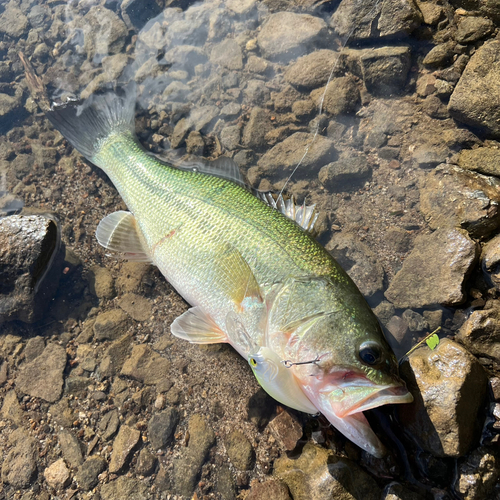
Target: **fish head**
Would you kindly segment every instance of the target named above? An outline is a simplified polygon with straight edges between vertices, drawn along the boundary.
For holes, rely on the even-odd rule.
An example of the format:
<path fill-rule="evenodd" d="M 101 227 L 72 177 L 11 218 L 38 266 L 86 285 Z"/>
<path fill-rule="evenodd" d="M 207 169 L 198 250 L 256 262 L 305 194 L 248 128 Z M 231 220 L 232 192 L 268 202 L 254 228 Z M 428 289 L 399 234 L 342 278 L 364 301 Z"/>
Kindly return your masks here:
<path fill-rule="evenodd" d="M 369 425 L 362 412 L 387 404 L 412 402 L 413 398 L 398 374 L 398 363 L 390 347 L 384 338 L 380 325 L 367 305 L 365 309 L 346 309 L 340 312 L 318 314 L 305 321 L 286 336 L 286 344 L 283 350 L 286 359 L 293 363 L 292 370 L 302 389 L 319 411 L 341 432 L 352 441 L 373 455 L 380 457 L 384 454 L 383 446 Z"/>

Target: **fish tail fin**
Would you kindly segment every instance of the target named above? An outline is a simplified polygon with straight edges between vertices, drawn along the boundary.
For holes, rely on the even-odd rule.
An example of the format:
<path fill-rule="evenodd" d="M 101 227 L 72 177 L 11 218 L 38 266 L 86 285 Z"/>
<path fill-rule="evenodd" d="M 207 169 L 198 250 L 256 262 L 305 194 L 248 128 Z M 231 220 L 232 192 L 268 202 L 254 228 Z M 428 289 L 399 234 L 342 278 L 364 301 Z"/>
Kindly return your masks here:
<path fill-rule="evenodd" d="M 54 103 L 50 104 L 42 80 L 34 72 L 30 63 L 23 55 L 19 54 L 21 60 L 25 68 L 26 79 L 33 98 L 44 112 L 51 123 L 68 141 L 76 149 L 90 161 L 99 151 L 104 140 L 112 134 L 134 134 L 135 128 L 134 118 L 135 114 L 136 92 L 136 84 L 132 82 L 125 86 L 114 91 L 107 91 L 101 94 L 93 94 L 84 101 L 71 99 L 61 104 Z"/>

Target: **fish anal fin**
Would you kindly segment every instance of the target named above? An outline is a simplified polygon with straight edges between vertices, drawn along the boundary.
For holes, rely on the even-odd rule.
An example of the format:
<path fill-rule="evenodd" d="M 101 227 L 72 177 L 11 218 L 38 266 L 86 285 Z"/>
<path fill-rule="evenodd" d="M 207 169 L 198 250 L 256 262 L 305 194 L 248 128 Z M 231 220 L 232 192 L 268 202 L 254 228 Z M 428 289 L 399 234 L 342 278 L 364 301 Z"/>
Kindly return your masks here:
<path fill-rule="evenodd" d="M 120 253 L 129 260 L 145 262 L 151 262 L 151 258 L 145 245 L 144 238 L 138 226 L 135 218 L 130 212 L 124 211 L 117 211 L 105 217 L 99 224 L 96 231 L 96 237 L 100 245 L 109 250 Z"/>
<path fill-rule="evenodd" d="M 171 326 L 171 331 L 174 336 L 188 341 L 192 343 L 202 344 L 223 343 L 228 342 L 226 334 L 222 331 L 208 314 L 201 307 L 197 306 L 190 309 L 175 319 Z"/>

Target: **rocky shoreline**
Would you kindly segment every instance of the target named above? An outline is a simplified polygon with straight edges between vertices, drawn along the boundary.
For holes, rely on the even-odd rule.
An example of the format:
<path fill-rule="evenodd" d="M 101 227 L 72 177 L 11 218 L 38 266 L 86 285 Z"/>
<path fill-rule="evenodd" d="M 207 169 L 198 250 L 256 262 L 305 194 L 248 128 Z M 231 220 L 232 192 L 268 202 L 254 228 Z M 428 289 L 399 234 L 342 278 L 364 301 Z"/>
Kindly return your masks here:
<path fill-rule="evenodd" d="M 298 0 L 116 1 L 112 0 L 48 1 L 12 0 L 0 9 L 0 211 L 10 216 L 0 219 L 0 407 L 1 499 L 230 499 L 325 500 L 330 498 L 404 500 L 460 498 L 474 500 L 500 498 L 500 281 L 498 274 L 500 243 L 500 6 L 492 0 Z M 171 336 L 169 326 L 188 307 L 156 269 L 141 263 L 116 261 L 99 246 L 93 235 L 101 218 L 125 207 L 105 175 L 80 157 L 49 124 L 29 96 L 18 52 L 26 54 L 54 97 L 83 96 L 133 78 L 138 84 L 137 132 L 145 147 L 158 154 L 172 146 L 189 154 L 214 158 L 223 154 L 234 158 L 254 188 L 279 191 L 293 171 L 286 190 L 320 210 L 319 239 L 357 283 L 384 326 L 416 402 L 370 416 L 390 452 L 385 459 L 370 458 L 320 419 L 281 407 L 260 389 L 245 361 L 225 345 L 193 346 Z M 434 351 L 425 345 L 404 358 L 410 348 L 439 326 L 441 341 Z"/>

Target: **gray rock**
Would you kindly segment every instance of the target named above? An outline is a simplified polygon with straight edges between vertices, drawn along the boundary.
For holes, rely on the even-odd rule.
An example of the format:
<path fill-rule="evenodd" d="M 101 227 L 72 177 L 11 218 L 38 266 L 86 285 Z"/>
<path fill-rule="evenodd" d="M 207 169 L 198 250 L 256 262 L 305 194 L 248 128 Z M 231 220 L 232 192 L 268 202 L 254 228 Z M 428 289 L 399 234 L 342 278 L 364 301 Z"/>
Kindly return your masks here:
<path fill-rule="evenodd" d="M 490 448 L 480 447 L 475 450 L 465 459 L 459 463 L 457 477 L 454 486 L 455 491 L 459 496 L 465 500 L 476 500 L 494 498 L 495 494 L 495 490 L 498 485 L 498 480 L 500 476 L 500 457 L 497 450 Z"/>
<path fill-rule="evenodd" d="M 415 240 L 415 246 L 404 262 L 402 268 L 391 282 L 385 296 L 398 308 L 419 308 L 437 305 L 452 305 L 462 303 L 465 299 L 463 286 L 478 257 L 478 249 L 476 243 L 469 238 L 466 231 L 457 229 L 437 229 L 433 234 L 418 236 Z"/>
<path fill-rule="evenodd" d="M 17 396 L 14 390 L 10 390 L 4 397 L 2 406 L 1 410 L 1 414 L 2 418 L 9 420 L 18 426 L 21 426 L 23 422 L 23 412 L 18 401 Z"/>
<path fill-rule="evenodd" d="M 0 302 L 0 322 L 18 320 L 31 323 L 43 317 L 57 288 L 62 269 L 64 254 L 64 246 L 60 241 L 60 231 L 57 223 L 54 219 L 41 215 L 14 215 L 0 219 Z"/>
<path fill-rule="evenodd" d="M 463 44 L 474 42 L 486 37 L 494 31 L 494 24 L 489 18 L 470 16 L 464 16 L 459 19 L 458 26 L 455 36 L 456 41 Z"/>
<path fill-rule="evenodd" d="M 244 129 L 242 137 L 242 144 L 247 147 L 258 150 L 263 148 L 266 144 L 265 136 L 272 128 L 268 112 L 261 108 L 255 107 L 251 111 L 249 120 Z"/>
<path fill-rule="evenodd" d="M 435 95 L 428 95 L 425 99 L 423 103 L 423 110 L 426 114 L 432 118 L 440 119 L 444 119 L 449 118 L 449 114 L 447 106 L 443 102 L 440 98 Z"/>
<path fill-rule="evenodd" d="M 314 103 L 319 107 L 323 102 L 322 110 L 327 113 L 335 117 L 354 113 L 360 101 L 360 96 L 358 88 L 352 77 L 340 77 L 338 78 L 333 78 L 327 88 L 321 88 L 313 90 L 310 95 Z"/>
<path fill-rule="evenodd" d="M 412 161 L 418 168 L 433 168 L 440 164 L 445 162 L 447 158 L 450 154 L 450 150 L 446 146 L 429 144 L 422 144 L 414 148 L 411 154 Z"/>
<path fill-rule="evenodd" d="M 110 299 L 114 297 L 115 293 L 114 285 L 114 281 L 112 276 L 109 270 L 97 265 L 90 268 L 89 279 L 89 285 L 91 293 L 99 298 Z"/>
<path fill-rule="evenodd" d="M 118 304 L 120 308 L 137 321 L 146 321 L 151 319 L 152 313 L 152 309 L 151 302 L 144 297 L 133 293 L 129 293 L 124 295 L 118 300 Z"/>
<path fill-rule="evenodd" d="M 186 496 L 191 496 L 196 487 L 198 478 L 201 472 L 201 468 L 207 456 L 208 452 L 215 442 L 215 434 L 206 421 L 200 414 L 195 414 L 189 419 L 188 428 L 190 435 L 188 446 L 181 452 L 181 456 L 173 461 L 173 489 L 178 494 Z"/>
<path fill-rule="evenodd" d="M 67 354 L 64 348 L 56 344 L 50 344 L 44 349 L 43 353 L 32 361 L 25 364 L 20 369 L 16 382 L 16 386 L 20 391 L 33 397 L 38 397 L 50 402 L 55 402 L 61 397 L 63 385 L 63 372 L 66 365 Z"/>
<path fill-rule="evenodd" d="M 484 43 L 471 58 L 451 96 L 448 108 L 451 116 L 457 120 L 472 126 L 482 128 L 489 134 L 500 137 L 500 108 L 497 101 L 491 97 L 500 95 L 500 41 L 492 40 Z"/>
<path fill-rule="evenodd" d="M 409 250 L 410 246 L 411 240 L 409 233 L 403 229 L 395 227 L 388 230 L 385 234 L 384 239 L 389 248 L 393 249 L 393 251 L 401 253 L 405 253 Z"/>
<path fill-rule="evenodd" d="M 0 32 L 4 33 L 14 39 L 20 39 L 28 30 L 28 19 L 16 5 L 15 3 L 9 2 L 0 18 Z"/>
<path fill-rule="evenodd" d="M 238 103 L 234 102 L 230 102 L 223 107 L 220 112 L 220 116 L 223 117 L 232 117 L 236 116 L 240 113 L 241 109 L 241 107 Z"/>
<path fill-rule="evenodd" d="M 281 480 L 287 485 L 294 500 L 308 500 L 312 499 L 325 500 L 335 498 L 348 500 L 361 498 L 365 500 L 379 500 L 381 491 L 375 481 L 362 469 L 353 462 L 344 458 L 340 458 L 331 451 L 314 444 L 307 443 L 304 447 L 300 456 L 292 459 L 284 455 L 275 461 L 273 475 Z"/>
<path fill-rule="evenodd" d="M 213 47 L 210 56 L 210 60 L 212 63 L 217 64 L 230 70 L 239 70 L 243 68 L 243 57 L 239 44 L 233 39 L 227 39 Z"/>
<path fill-rule="evenodd" d="M 121 500 L 125 499 L 130 500 L 146 500 L 152 497 L 148 493 L 149 488 L 146 484 L 137 479 L 124 476 L 121 476 L 116 479 L 111 481 L 108 483 L 103 485 L 101 489 L 101 496 L 102 500 Z"/>
<path fill-rule="evenodd" d="M 226 465 L 217 468 L 215 480 L 215 492 L 219 493 L 224 500 L 236 500 L 236 485 L 232 474 L 230 468 Z"/>
<path fill-rule="evenodd" d="M 129 28 L 134 27 L 138 32 L 146 25 L 149 20 L 154 18 L 162 12 L 162 8 L 160 4 L 154 0 L 124 0 L 121 4 L 121 10 L 122 16 Z"/>
<path fill-rule="evenodd" d="M 120 371 L 129 353 L 132 342 L 132 338 L 130 334 L 127 334 L 110 344 L 105 351 L 99 366 L 99 372 L 102 377 L 111 377 Z"/>
<path fill-rule="evenodd" d="M 393 304 L 387 301 L 383 300 L 377 306 L 373 308 L 373 311 L 379 320 L 383 325 L 387 325 L 390 319 L 394 316 L 395 312 L 395 308 Z"/>
<path fill-rule="evenodd" d="M 437 45 L 430 50 L 425 57 L 422 64 L 429 66 L 434 67 L 445 67 L 449 65 L 453 58 L 455 54 L 454 50 L 456 43 L 452 41 L 448 41 Z"/>
<path fill-rule="evenodd" d="M 248 81 L 244 90 L 244 94 L 246 99 L 246 102 L 252 104 L 257 105 L 261 105 L 269 100 L 270 94 L 264 82 L 260 80 L 253 79 Z"/>
<path fill-rule="evenodd" d="M 327 165 L 321 168 L 318 177 L 322 185 L 326 187 L 331 192 L 335 192 L 352 191 L 358 188 L 371 176 L 372 170 L 367 161 L 367 157 L 363 154 L 355 155 L 347 154 L 342 156 L 338 160 Z"/>
<path fill-rule="evenodd" d="M 70 472 L 62 458 L 56 461 L 44 470 L 44 476 L 47 483 L 50 487 L 56 490 L 63 488 L 69 484 L 70 476 Z"/>
<path fill-rule="evenodd" d="M 386 47 L 364 50 L 360 56 L 361 68 L 363 79 L 366 87 L 369 92 L 378 96 L 389 96 L 403 90 L 406 82 L 411 63 L 410 47 Z"/>
<path fill-rule="evenodd" d="M 65 385 L 64 390 L 65 394 L 77 395 L 81 395 L 86 393 L 88 386 L 94 382 L 94 379 L 87 377 L 73 375 L 68 377 L 65 381 Z"/>
<path fill-rule="evenodd" d="M 103 457 L 97 456 L 91 456 L 80 466 L 75 476 L 75 480 L 79 488 L 85 491 L 88 491 L 94 488 L 98 483 L 98 475 L 102 473 L 107 468 L 107 461 Z"/>
<path fill-rule="evenodd" d="M 83 462 L 83 458 L 81 446 L 79 441 L 77 437 L 69 430 L 63 429 L 58 434 L 58 439 L 61 449 L 64 458 L 69 465 L 73 468 L 78 468 Z"/>
<path fill-rule="evenodd" d="M 179 420 L 178 412 L 172 408 L 168 408 L 164 411 L 153 415 L 148 424 L 148 437 L 152 447 L 155 450 L 165 449 L 172 441 L 174 431 Z"/>
<path fill-rule="evenodd" d="M 406 309 L 402 314 L 402 318 L 407 322 L 409 331 L 414 332 L 420 332 L 428 328 L 428 324 L 422 315 L 410 309 Z"/>
<path fill-rule="evenodd" d="M 313 143 L 313 135 L 303 132 L 297 132 L 276 145 L 270 150 L 259 160 L 258 165 L 262 171 L 264 171 L 266 176 L 282 179 L 289 175 L 301 160 L 307 147 L 310 146 L 306 157 L 302 159 L 301 167 L 296 173 L 296 179 L 300 174 L 310 176 L 314 173 L 318 172 L 322 166 L 336 160 L 337 155 L 333 141 L 323 136 L 317 135 Z"/>
<path fill-rule="evenodd" d="M 122 425 L 113 443 L 113 450 L 109 466 L 109 472 L 113 474 L 119 472 L 125 465 L 128 461 L 134 449 L 139 442 L 141 433 L 138 430 L 126 425 Z"/>
<path fill-rule="evenodd" d="M 431 228 L 447 227 L 451 226 L 465 228 L 473 238 L 484 238 L 500 226 L 500 212 L 498 208 L 500 201 L 500 182 L 494 178 L 485 176 L 453 166 L 439 166 L 425 177 L 420 188 L 420 210 Z"/>
<path fill-rule="evenodd" d="M 489 147 L 480 147 L 472 150 L 464 149 L 460 152 L 458 164 L 462 169 L 471 170 L 487 175 L 492 175 L 500 178 L 500 149 Z"/>
<path fill-rule="evenodd" d="M 141 344 L 133 347 L 131 355 L 125 362 L 121 370 L 121 374 L 135 379 L 145 384 L 155 384 L 168 377 L 170 366 L 170 362 L 155 352 L 147 345 Z"/>
<path fill-rule="evenodd" d="M 235 149 L 239 146 L 241 138 L 241 127 L 238 125 L 233 125 L 224 128 L 221 132 L 220 137 L 221 145 L 225 148 L 230 151 Z"/>
<path fill-rule="evenodd" d="M 500 308 L 495 307 L 482 310 L 473 311 L 458 332 L 456 339 L 465 345 L 470 352 L 477 356 L 490 359 L 497 365 L 500 365 Z"/>
<path fill-rule="evenodd" d="M 483 405 L 486 393 L 487 381 L 486 373 L 475 357 L 458 344 L 444 337 L 433 352 L 425 346 L 414 351 L 402 365 L 400 371 L 414 397 L 414 403 L 402 405 L 398 408 L 401 422 L 422 448 L 437 457 L 459 457 L 465 455 L 478 440 L 481 428 L 481 423 L 478 414 Z"/>
<path fill-rule="evenodd" d="M 486 279 L 490 285 L 500 290 L 500 235 L 498 235 L 493 238 L 483 247 L 481 255 L 481 266 Z"/>
<path fill-rule="evenodd" d="M 118 410 L 111 410 L 104 415 L 100 421 L 98 427 L 101 438 L 106 441 L 113 437 L 117 431 L 119 426 L 119 417 Z"/>
<path fill-rule="evenodd" d="M 383 290 L 383 286 L 385 274 L 384 270 L 377 257 L 367 245 L 360 241 L 356 234 L 343 232 L 334 235 L 325 247 L 333 256 L 354 281 L 363 295 L 367 298 L 371 298 Z"/>
<path fill-rule="evenodd" d="M 136 469 L 137 474 L 141 475 L 146 477 L 151 475 L 154 471 L 157 463 L 157 459 L 155 455 L 150 452 L 147 448 L 143 448 L 140 452 L 138 457 Z"/>
<path fill-rule="evenodd" d="M 130 324 L 129 317 L 125 312 L 120 309 L 113 309 L 99 314 L 97 317 L 93 327 L 94 333 L 96 340 L 115 340 L 122 336 L 124 332 L 126 332 Z"/>
<path fill-rule="evenodd" d="M 29 22 L 33 28 L 47 28 L 50 22 L 51 18 L 51 11 L 49 5 L 33 5 L 27 14 L 27 18 Z"/>
<path fill-rule="evenodd" d="M 197 108 L 192 109 L 188 119 L 190 130 L 200 131 L 203 132 L 207 132 L 212 121 L 217 117 L 219 113 L 219 109 L 215 106 L 208 105 Z"/>
<path fill-rule="evenodd" d="M 15 489 L 26 488 L 30 485 L 36 473 L 37 442 L 22 429 L 17 429 L 9 436 L 9 443 L 14 446 L 5 457 L 2 465 L 1 474 L 1 478 L 3 482 L 9 484 Z"/>
<path fill-rule="evenodd" d="M 387 0 L 380 2 L 376 0 L 367 0 L 360 3 L 355 0 L 342 0 L 342 1 L 330 20 L 330 26 L 342 37 L 349 36 L 351 40 L 357 40 L 409 34 L 419 26 L 424 18 L 412 0 Z"/>
<path fill-rule="evenodd" d="M 268 479 L 260 483 L 252 483 L 245 500 L 291 500 L 288 488 L 284 482 L 278 479 Z"/>
<path fill-rule="evenodd" d="M 261 30 L 257 36 L 257 40 L 261 51 L 265 58 L 272 60 L 288 61 L 307 52 L 319 41 L 323 39 L 327 36 L 327 28 L 326 24 L 322 19 L 306 14 L 298 14 L 290 12 L 279 12 L 270 15 L 263 25 Z"/>
<path fill-rule="evenodd" d="M 313 89 L 326 84 L 334 66 L 339 57 L 338 53 L 331 50 L 322 49 L 301 57 L 287 69 L 284 75 L 286 81 L 295 86 L 307 89 Z"/>
<path fill-rule="evenodd" d="M 40 355 L 44 351 L 45 347 L 45 338 L 40 336 L 32 338 L 28 340 L 24 353 L 25 353 L 25 358 L 26 362 L 31 362 Z"/>
<path fill-rule="evenodd" d="M 235 468 L 241 470 L 250 470 L 253 466 L 255 455 L 252 445 L 246 436 L 241 432 L 236 430 L 227 435 L 224 442 L 229 459 Z"/>

